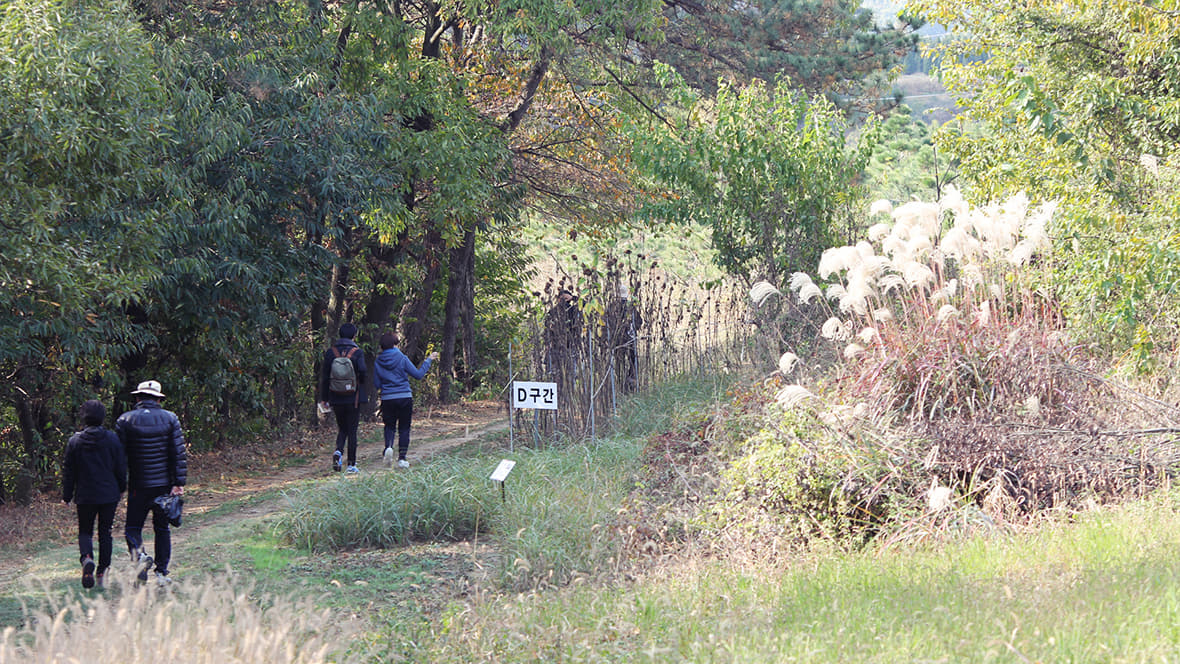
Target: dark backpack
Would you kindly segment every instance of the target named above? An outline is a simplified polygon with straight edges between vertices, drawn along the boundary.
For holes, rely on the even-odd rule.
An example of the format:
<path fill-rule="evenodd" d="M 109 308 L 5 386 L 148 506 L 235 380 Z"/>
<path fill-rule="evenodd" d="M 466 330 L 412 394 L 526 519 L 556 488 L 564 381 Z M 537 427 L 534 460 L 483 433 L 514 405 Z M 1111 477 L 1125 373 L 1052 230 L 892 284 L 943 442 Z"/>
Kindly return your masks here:
<path fill-rule="evenodd" d="M 346 354 L 342 354 L 338 348 L 332 347 L 334 357 L 331 362 L 329 374 L 329 390 L 335 394 L 351 395 L 357 392 L 358 384 L 356 373 L 352 358 L 357 348 L 350 348 Z"/>

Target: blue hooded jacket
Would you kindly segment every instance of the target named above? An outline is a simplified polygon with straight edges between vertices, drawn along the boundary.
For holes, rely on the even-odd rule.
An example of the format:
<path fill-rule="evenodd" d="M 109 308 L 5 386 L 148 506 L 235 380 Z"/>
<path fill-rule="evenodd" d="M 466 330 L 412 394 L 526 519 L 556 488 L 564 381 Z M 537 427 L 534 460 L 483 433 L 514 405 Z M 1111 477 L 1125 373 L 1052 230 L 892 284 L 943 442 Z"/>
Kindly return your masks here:
<path fill-rule="evenodd" d="M 413 364 L 409 359 L 400 349 L 394 347 L 381 351 L 377 356 L 375 362 L 374 387 L 381 401 L 402 398 L 413 398 L 408 378 L 422 379 L 428 371 L 432 363 L 431 357 L 427 357 L 419 368 L 415 368 Z"/>

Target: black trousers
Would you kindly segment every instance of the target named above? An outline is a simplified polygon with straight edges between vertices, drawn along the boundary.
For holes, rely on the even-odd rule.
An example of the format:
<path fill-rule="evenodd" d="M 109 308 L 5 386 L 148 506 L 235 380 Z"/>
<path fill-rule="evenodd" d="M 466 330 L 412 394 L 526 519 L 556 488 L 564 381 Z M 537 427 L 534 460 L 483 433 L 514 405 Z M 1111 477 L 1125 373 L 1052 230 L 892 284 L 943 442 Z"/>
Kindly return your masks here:
<path fill-rule="evenodd" d="M 170 526 L 167 515 L 154 501 L 156 497 L 169 494 L 171 490 L 170 486 L 145 489 L 129 489 L 128 494 L 125 535 L 129 549 L 143 548 L 142 530 L 148 513 L 151 512 L 154 535 L 154 553 L 153 560 L 156 571 L 167 575 L 171 554 L 171 541 Z"/>
<path fill-rule="evenodd" d="M 398 459 L 405 459 L 409 445 L 413 406 L 412 398 L 382 400 L 380 410 L 384 426 L 384 439 L 386 448 L 392 447 L 395 433 L 396 432 L 398 448 Z"/>
<path fill-rule="evenodd" d="M 347 445 L 347 466 L 356 466 L 357 441 L 360 411 L 357 405 L 350 403 L 332 405 L 338 429 L 336 445 L 336 450 L 343 454 Z"/>
<path fill-rule="evenodd" d="M 97 504 L 77 505 L 78 527 L 78 543 L 81 562 L 88 558 L 94 559 L 93 541 L 95 530 L 95 522 L 97 518 L 98 530 L 99 552 L 97 563 L 97 572 L 102 573 L 110 566 L 113 546 L 112 530 L 117 503 Z"/>

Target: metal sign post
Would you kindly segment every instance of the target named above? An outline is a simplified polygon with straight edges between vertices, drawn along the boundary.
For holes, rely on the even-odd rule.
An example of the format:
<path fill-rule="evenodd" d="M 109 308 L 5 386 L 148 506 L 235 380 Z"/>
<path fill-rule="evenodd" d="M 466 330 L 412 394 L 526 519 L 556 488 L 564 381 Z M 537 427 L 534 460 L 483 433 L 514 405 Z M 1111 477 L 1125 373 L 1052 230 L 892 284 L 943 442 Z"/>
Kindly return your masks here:
<path fill-rule="evenodd" d="M 512 411 L 522 408 L 530 408 L 534 410 L 534 430 L 536 430 L 536 410 L 557 410 L 557 383 L 549 382 L 513 381 L 511 385 L 511 399 Z"/>
<path fill-rule="evenodd" d="M 510 452 L 514 452 L 514 409 L 509 407 L 509 425 L 510 447 Z M 513 376 L 512 363 L 513 344 L 509 341 L 508 360 L 508 375 L 510 378 Z"/>

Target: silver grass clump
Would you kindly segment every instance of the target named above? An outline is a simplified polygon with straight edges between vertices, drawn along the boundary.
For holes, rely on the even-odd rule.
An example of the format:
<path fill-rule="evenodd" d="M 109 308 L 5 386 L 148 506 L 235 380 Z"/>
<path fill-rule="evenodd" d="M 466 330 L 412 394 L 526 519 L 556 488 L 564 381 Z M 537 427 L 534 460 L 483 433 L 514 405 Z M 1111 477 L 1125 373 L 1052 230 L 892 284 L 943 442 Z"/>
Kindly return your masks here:
<path fill-rule="evenodd" d="M 751 287 L 750 296 L 755 305 L 761 307 L 771 296 L 780 294 L 778 288 L 764 280 L 756 283 Z"/>
<path fill-rule="evenodd" d="M 854 338 L 853 329 L 874 329 L 871 339 L 858 335 L 858 343 L 846 346 L 847 356 L 858 356 L 881 341 L 881 326 L 899 325 L 918 315 L 943 324 L 955 319 L 966 325 L 989 325 L 996 316 L 992 301 L 1005 301 L 1016 282 L 1010 273 L 1029 265 L 1035 257 L 1050 251 L 1052 243 L 1047 229 L 1058 207 L 1054 202 L 1034 207 L 1023 192 L 997 204 L 974 208 L 955 187 L 949 187 L 938 202 L 911 201 L 895 206 L 888 201 L 877 201 L 870 207 L 870 216 L 889 215 L 891 221 L 872 225 L 865 240 L 824 251 L 817 267 L 819 284 L 803 271 L 791 274 L 788 286 L 805 305 L 816 302 L 828 307 L 832 314 L 820 330 L 825 339 L 847 343 Z M 772 285 L 760 281 L 750 293 L 757 303 L 778 292 Z M 924 305 L 902 307 L 899 296 Z"/>

